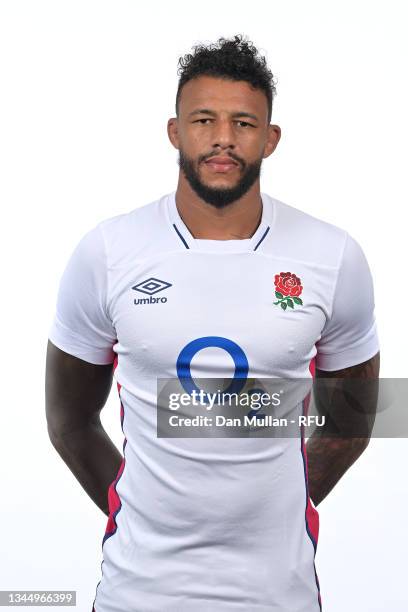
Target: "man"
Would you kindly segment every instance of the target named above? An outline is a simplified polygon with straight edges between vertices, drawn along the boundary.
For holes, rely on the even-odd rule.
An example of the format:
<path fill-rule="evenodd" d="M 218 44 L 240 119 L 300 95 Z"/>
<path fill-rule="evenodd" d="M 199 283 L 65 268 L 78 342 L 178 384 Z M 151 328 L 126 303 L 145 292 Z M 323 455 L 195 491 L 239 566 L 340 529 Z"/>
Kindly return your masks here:
<path fill-rule="evenodd" d="M 254 46 L 239 35 L 208 46 L 195 46 L 194 53 L 181 58 L 175 116 L 168 121 L 168 137 L 179 153 L 178 190 L 151 203 L 101 222 L 85 235 L 74 250 L 61 280 L 55 317 L 50 331 L 47 356 L 47 419 L 51 441 L 90 496 L 109 517 L 103 541 L 102 577 L 96 589 L 94 612 L 317 612 L 322 606 L 314 561 L 318 532 L 317 506 L 366 447 L 368 438 L 311 436 L 306 447 L 303 440 L 254 437 L 177 438 L 157 436 L 157 380 L 163 378 L 236 377 L 238 371 L 251 378 L 379 377 L 379 351 L 372 280 L 365 256 L 357 242 L 345 231 L 260 192 L 261 162 L 274 152 L 282 132 L 270 122 L 275 89 L 272 74 Z M 117 381 L 124 441 L 122 458 L 102 427 L 99 416 L 111 388 L 113 370 Z M 346 417 L 348 408 L 339 395 L 336 408 Z"/>

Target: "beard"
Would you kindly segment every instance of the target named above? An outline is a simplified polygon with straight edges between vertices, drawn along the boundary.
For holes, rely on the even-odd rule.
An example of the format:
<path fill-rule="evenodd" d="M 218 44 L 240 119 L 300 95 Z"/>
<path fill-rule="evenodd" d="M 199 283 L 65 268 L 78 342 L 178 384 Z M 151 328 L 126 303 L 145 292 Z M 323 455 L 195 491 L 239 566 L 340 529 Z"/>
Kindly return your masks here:
<path fill-rule="evenodd" d="M 197 195 L 205 202 L 219 209 L 228 205 L 239 199 L 248 192 L 260 175 L 261 167 L 263 158 L 252 163 L 247 164 L 240 159 L 231 156 L 243 169 L 239 181 L 235 186 L 224 188 L 212 187 L 202 182 L 198 173 L 195 167 L 194 161 L 186 156 L 180 148 L 179 150 L 178 165 L 183 172 L 190 186 Z M 200 156 L 197 162 L 198 166 L 203 161 L 212 156 Z"/>

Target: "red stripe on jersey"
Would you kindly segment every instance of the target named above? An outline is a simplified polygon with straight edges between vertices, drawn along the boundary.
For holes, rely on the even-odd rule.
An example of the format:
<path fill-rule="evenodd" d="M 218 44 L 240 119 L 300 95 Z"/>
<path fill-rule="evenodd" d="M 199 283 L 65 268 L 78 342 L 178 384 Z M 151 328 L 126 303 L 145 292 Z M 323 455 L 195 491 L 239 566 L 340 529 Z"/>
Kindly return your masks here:
<path fill-rule="evenodd" d="M 302 424 L 301 431 L 301 451 L 303 458 L 305 474 L 307 500 L 305 514 L 305 518 L 307 531 L 312 541 L 315 551 L 317 546 L 319 531 L 319 515 L 317 510 L 312 505 L 309 494 L 308 477 L 308 466 L 306 446 L 304 439 L 304 428 Z M 302 401 L 303 415 L 307 416 L 310 404 L 311 396 L 311 391 Z M 318 591 L 318 601 L 320 609 L 322 609 L 322 605 L 319 582 L 315 566 L 314 567 L 315 578 Z M 313 378 L 315 378 L 315 357 L 310 361 L 309 368 Z"/>
<path fill-rule="evenodd" d="M 301 448 L 304 461 L 307 490 L 307 496 L 306 519 L 309 530 L 315 542 L 315 545 L 317 545 L 319 530 L 319 516 L 317 510 L 313 507 L 309 496 L 308 479 L 308 465 L 306 447 L 303 434 L 303 426 L 302 429 L 302 433 Z M 303 399 L 303 414 L 307 417 L 310 404 L 311 396 L 311 392 Z M 315 360 L 314 358 L 310 361 L 309 368 L 313 378 L 315 378 Z"/>
<path fill-rule="evenodd" d="M 110 485 L 108 491 L 108 502 L 109 514 L 102 545 L 102 547 L 106 540 L 116 532 L 117 528 L 116 517 L 122 506 L 120 498 L 116 490 L 116 486 L 124 471 L 126 461 L 124 456 L 115 479 Z M 122 401 L 120 403 L 120 415 L 122 431 L 123 431 L 124 409 Z M 118 357 L 116 354 L 113 365 L 113 371 L 115 371 L 118 364 Z M 117 382 L 117 386 L 119 397 L 120 399 L 120 392 L 121 386 L 119 382 Z M 125 436 L 123 446 L 123 453 L 124 453 L 127 441 Z"/>
<path fill-rule="evenodd" d="M 309 365 L 309 369 L 313 378 L 315 378 L 315 357 L 310 361 Z"/>

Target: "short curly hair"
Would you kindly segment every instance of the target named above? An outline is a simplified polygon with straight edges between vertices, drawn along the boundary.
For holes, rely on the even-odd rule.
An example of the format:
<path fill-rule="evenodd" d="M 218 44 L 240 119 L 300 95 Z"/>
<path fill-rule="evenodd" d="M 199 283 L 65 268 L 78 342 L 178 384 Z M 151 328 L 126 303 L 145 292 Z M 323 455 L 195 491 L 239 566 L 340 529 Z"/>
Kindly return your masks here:
<path fill-rule="evenodd" d="M 271 118 L 273 101 L 276 94 L 276 90 L 273 73 L 269 70 L 265 57 L 260 55 L 256 47 L 240 33 L 229 39 L 220 37 L 216 43 L 207 45 L 199 44 L 192 47 L 195 52 L 186 54 L 178 59 L 178 71 L 179 79 L 176 97 L 176 113 L 178 117 L 181 90 L 186 83 L 196 77 L 203 75 L 212 76 L 234 81 L 245 81 L 249 83 L 255 88 L 264 91 L 268 104 L 268 124 Z"/>

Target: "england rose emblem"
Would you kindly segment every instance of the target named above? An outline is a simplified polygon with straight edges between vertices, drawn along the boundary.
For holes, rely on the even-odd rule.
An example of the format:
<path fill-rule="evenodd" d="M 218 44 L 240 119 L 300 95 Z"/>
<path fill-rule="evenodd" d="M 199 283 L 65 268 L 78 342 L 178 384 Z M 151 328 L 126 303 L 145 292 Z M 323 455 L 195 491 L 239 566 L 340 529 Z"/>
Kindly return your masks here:
<path fill-rule="evenodd" d="M 298 305 L 302 305 L 303 303 L 299 296 L 302 292 L 303 289 L 300 278 L 291 272 L 281 272 L 277 275 L 276 273 L 274 282 L 275 286 L 275 295 L 279 300 L 273 303 L 276 305 L 280 305 L 283 310 L 286 310 L 288 306 L 293 309 L 295 304 Z"/>

